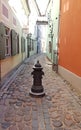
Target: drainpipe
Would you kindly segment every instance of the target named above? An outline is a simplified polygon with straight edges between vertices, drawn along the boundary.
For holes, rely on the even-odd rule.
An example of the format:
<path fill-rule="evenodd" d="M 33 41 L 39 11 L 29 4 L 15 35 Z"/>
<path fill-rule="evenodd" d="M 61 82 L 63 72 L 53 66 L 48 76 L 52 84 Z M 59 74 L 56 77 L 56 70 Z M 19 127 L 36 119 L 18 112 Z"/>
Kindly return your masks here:
<path fill-rule="evenodd" d="M 59 54 L 59 47 L 58 49 L 60 35 L 60 19 L 61 7 L 61 0 L 59 2 L 59 15 L 58 20 L 59 18 L 58 23 L 58 35 L 57 48 L 57 73 L 58 71 L 58 66 Z"/>
<path fill-rule="evenodd" d="M 57 74 L 58 72 L 58 54 L 59 56 L 58 49 L 59 39 L 60 29 L 59 31 L 60 25 L 60 17 L 61 5 L 61 0 L 60 0 L 59 5 L 59 14 L 58 18 L 56 16 L 56 21 L 58 19 L 58 31 L 57 44 L 57 51 L 52 52 L 54 53 L 53 56 L 54 56 L 55 54 L 56 58 L 56 63 L 53 62 L 52 70 L 53 69 Z M 53 58 L 54 58 L 55 57 L 53 57 Z"/>

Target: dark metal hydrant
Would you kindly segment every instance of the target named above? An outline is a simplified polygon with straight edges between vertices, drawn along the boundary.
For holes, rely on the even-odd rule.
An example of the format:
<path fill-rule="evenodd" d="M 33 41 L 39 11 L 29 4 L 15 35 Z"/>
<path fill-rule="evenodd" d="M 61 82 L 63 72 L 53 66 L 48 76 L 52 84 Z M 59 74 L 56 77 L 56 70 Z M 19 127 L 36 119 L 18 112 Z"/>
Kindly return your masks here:
<path fill-rule="evenodd" d="M 33 75 L 33 83 L 30 93 L 30 95 L 35 96 L 44 96 L 45 94 L 44 89 L 42 85 L 42 75 L 44 75 L 44 72 L 41 70 L 44 68 L 42 68 L 40 63 L 39 62 L 38 60 L 37 62 L 34 66 L 33 68 L 33 72 L 30 74 Z"/>

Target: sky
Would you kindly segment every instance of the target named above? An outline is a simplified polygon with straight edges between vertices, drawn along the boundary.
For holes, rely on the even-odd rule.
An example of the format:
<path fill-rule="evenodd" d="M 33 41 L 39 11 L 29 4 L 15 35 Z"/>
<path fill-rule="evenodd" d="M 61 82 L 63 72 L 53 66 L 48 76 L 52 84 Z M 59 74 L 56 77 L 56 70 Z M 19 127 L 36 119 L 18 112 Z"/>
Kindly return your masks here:
<path fill-rule="evenodd" d="M 17 11 L 15 12 L 17 17 L 19 20 L 22 27 L 24 27 L 22 26 L 27 24 L 27 17 L 21 3 L 21 0 L 9 0 L 9 4 L 13 10 L 13 8 Z M 30 19 L 30 23 L 31 27 L 30 25 L 30 31 L 33 27 L 32 26 L 34 25 L 36 21 L 38 16 L 35 8 L 33 4 L 32 0 L 29 0 L 30 7 L 31 9 Z M 46 9 L 47 5 L 49 0 L 36 0 L 42 16 L 43 14 L 44 16 Z"/>
<path fill-rule="evenodd" d="M 36 22 L 37 20 L 42 21 L 44 20 L 47 21 L 47 18 L 45 17 L 39 17 L 35 6 L 34 7 L 34 3 L 32 1 L 34 0 L 29 0 L 29 2 L 31 13 L 29 17 L 30 22 L 29 23 L 29 32 L 33 34 L 34 34 L 34 28 L 36 24 Z M 37 1 L 42 15 L 46 14 L 45 13 L 46 8 L 49 0 L 35 0 Z"/>
<path fill-rule="evenodd" d="M 41 14 L 42 15 L 46 14 L 45 13 L 46 8 L 49 0 L 36 0 L 37 3 L 39 7 Z"/>

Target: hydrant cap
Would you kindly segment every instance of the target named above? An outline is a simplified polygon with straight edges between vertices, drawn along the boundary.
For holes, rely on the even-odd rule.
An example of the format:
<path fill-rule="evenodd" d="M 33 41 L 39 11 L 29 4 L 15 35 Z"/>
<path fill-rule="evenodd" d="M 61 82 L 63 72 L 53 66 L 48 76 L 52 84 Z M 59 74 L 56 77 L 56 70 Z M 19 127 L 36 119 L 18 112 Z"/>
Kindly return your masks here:
<path fill-rule="evenodd" d="M 41 64 L 39 63 L 39 59 L 35 65 L 35 67 L 41 67 Z"/>

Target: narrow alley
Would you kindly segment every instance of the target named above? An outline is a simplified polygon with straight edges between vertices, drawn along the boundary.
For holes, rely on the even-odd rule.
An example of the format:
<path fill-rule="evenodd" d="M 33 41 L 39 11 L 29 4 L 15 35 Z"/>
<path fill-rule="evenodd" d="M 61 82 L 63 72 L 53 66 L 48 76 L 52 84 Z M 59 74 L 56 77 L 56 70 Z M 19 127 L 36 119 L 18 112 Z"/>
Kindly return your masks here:
<path fill-rule="evenodd" d="M 81 0 L 0 0 L 0 130 L 81 130 L 81 59 L 81 14 L 80 16 L 81 10 Z"/>
<path fill-rule="evenodd" d="M 78 96 L 76 92 L 71 90 L 70 84 L 68 84 L 65 80 L 52 70 L 52 65 L 50 61 L 47 58 L 45 54 L 38 54 L 33 56 L 32 56 L 28 59 L 30 60 L 26 59 L 23 63 L 23 66 L 19 72 L 18 72 L 10 86 L 3 90 L 2 88 L 0 92 L 0 130 L 81 130 L 81 101 Z M 40 98 L 36 98 L 29 95 L 29 92 L 31 88 L 32 84 L 32 76 L 31 74 L 33 65 L 35 64 L 37 60 L 39 60 L 45 74 L 42 79 L 43 83 L 42 83 L 44 87 L 45 91 L 45 96 Z"/>

